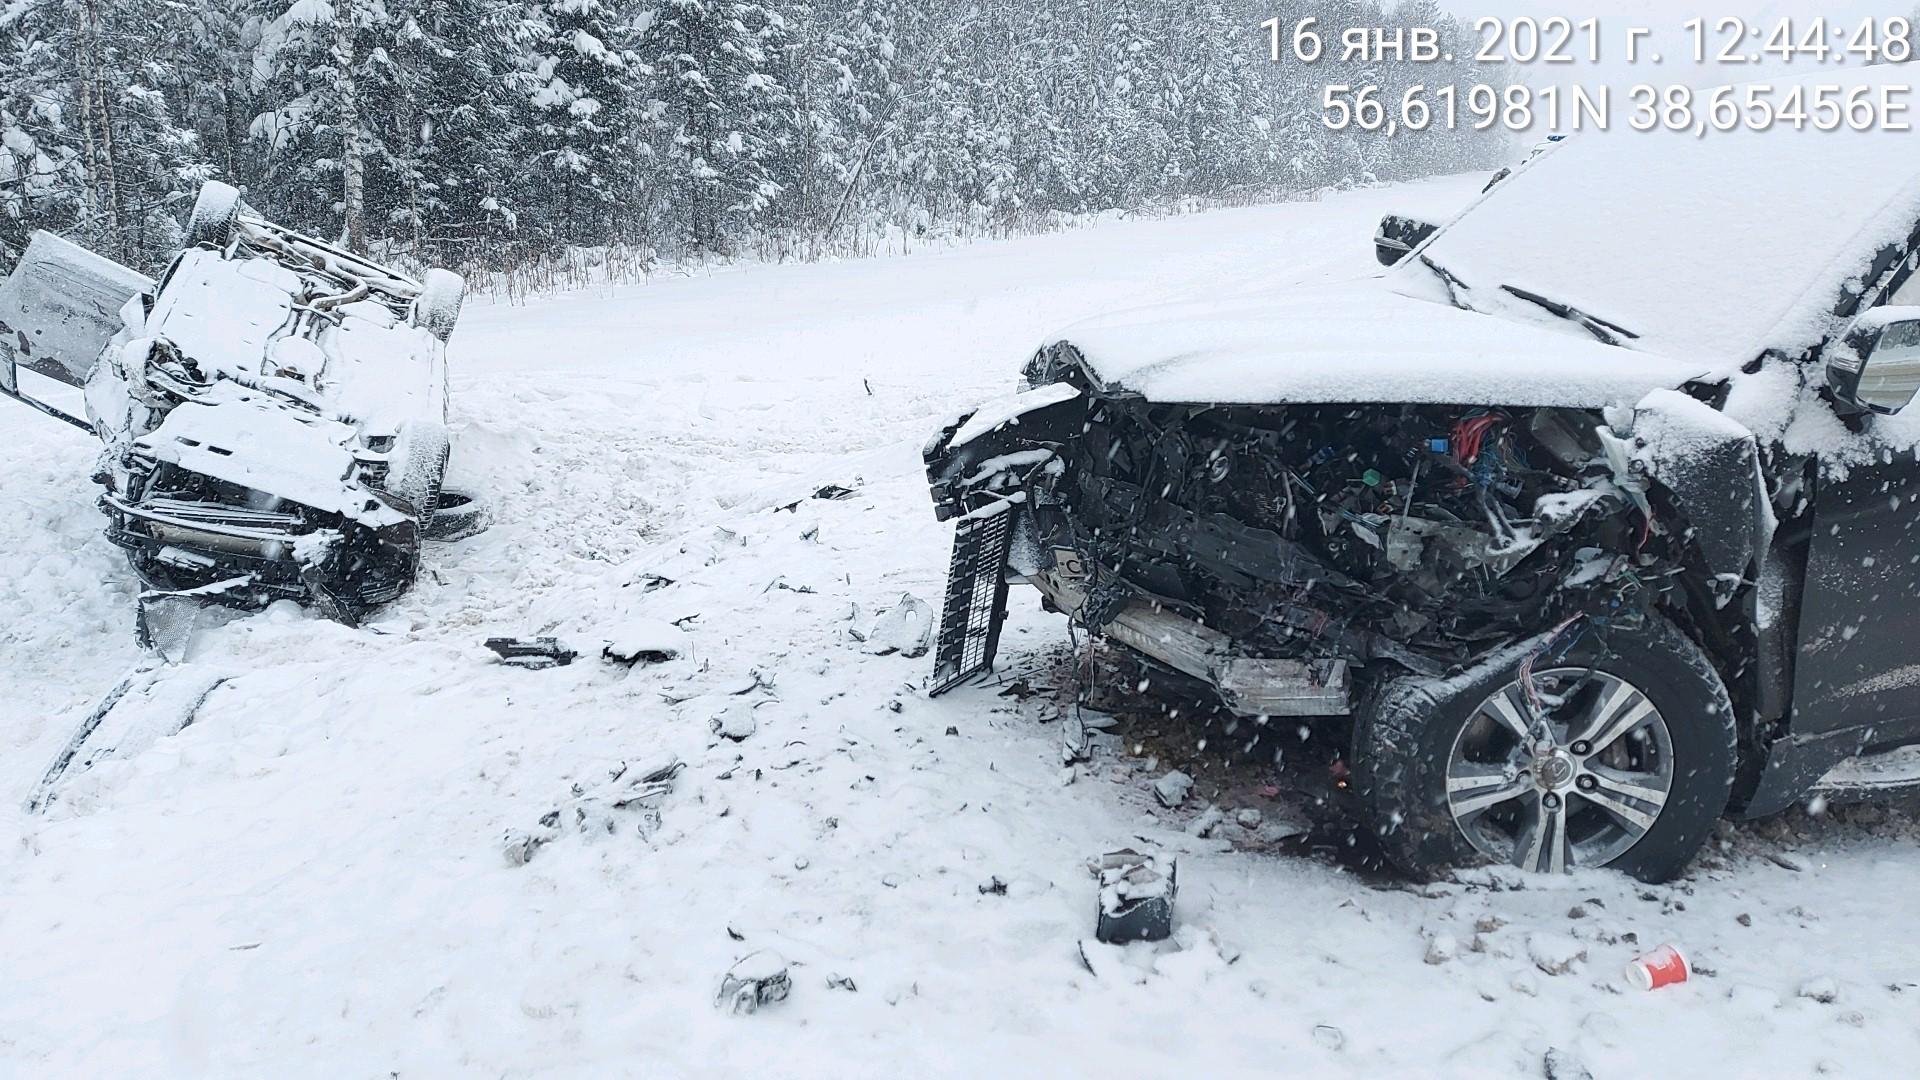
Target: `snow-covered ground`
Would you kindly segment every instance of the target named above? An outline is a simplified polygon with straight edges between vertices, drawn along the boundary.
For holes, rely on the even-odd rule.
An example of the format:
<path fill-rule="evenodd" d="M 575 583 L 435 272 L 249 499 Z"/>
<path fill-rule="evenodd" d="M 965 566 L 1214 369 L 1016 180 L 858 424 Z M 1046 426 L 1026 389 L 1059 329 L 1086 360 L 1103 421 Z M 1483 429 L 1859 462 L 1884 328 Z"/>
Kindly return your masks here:
<path fill-rule="evenodd" d="M 89 707 L 133 665 L 131 576 L 98 533 L 87 440 L 16 407 L 0 407 L 10 459 L 0 487 L 0 991 L 0 1076 L 1544 1076 L 1647 1076 L 1900 1076 L 1920 1061 L 1920 949 L 1909 926 L 1920 883 L 1920 830 L 1910 809 L 1850 808 L 1726 831 L 1686 882 L 1654 889 L 1604 873 L 1542 881 L 1489 873 L 1415 890 L 1270 842 L 1296 806 L 1240 779 L 1297 785 L 1199 745 L 1211 733 L 1159 722 L 1138 757 L 1111 739 L 1091 763 L 1063 772 L 1054 686 L 1066 628 L 1018 595 L 1001 667 L 1042 690 L 1023 699 L 996 684 L 926 699 L 927 660 L 874 655 L 854 636 L 906 593 L 938 602 L 949 534 L 931 520 L 916 451 L 937 421 L 1007 387 L 1024 353 L 1051 328 L 1110 307 L 1322 281 L 1369 272 L 1371 224 L 1389 206 L 1468 198 L 1473 178 L 1288 205 L 1128 224 L 897 260 L 762 268 L 471 311 L 454 340 L 457 479 L 493 499 L 499 520 L 483 537 L 431 551 L 423 583 L 370 627 L 351 631 L 284 606 L 204 632 L 173 681 L 228 675 L 182 734 L 82 775 L 46 818 L 17 804 Z M 1089 944 L 1096 893 L 1087 857 L 1143 841 L 1180 857 L 1176 941 L 1122 950 Z M 596 658 L 541 672 L 500 667 L 479 643 L 488 635 L 547 633 L 588 644 L 638 620 L 682 622 L 685 657 L 629 670 Z M 791 998 L 747 1017 L 714 1008 L 720 977 L 739 957 L 768 948 L 790 963 Z M 1619 978 L 1628 958 L 1662 941 L 1680 944 L 1698 969 L 1688 985 L 1638 994 Z M 611 805 L 631 775 L 677 758 L 686 764 L 656 811 Z M 1146 785 L 1174 763 L 1204 778 L 1186 807 L 1161 810 Z M 523 866 L 505 852 L 554 810 L 560 826 Z M 1202 840 L 1185 829 L 1217 794 L 1230 821 Z M 755 730 L 739 743 L 712 734 L 715 716 Z M 843 502 L 806 497 L 828 483 L 857 489 Z M 1267 833 L 1232 822 L 1241 809 L 1262 810 Z"/>

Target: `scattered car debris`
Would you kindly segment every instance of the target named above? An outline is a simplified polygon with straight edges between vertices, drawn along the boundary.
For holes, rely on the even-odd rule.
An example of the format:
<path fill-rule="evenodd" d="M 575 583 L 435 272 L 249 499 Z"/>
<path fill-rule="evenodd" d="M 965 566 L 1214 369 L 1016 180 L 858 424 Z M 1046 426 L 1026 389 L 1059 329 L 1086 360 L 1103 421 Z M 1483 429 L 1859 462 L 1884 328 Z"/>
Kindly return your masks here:
<path fill-rule="evenodd" d="M 931 606 L 908 592 L 893 606 L 879 615 L 865 636 L 867 651 L 876 655 L 898 654 L 907 658 L 919 658 L 927 653 L 932 640 L 934 617 Z"/>
<path fill-rule="evenodd" d="M 1063 764 L 1070 767 L 1076 764 L 1090 760 L 1092 749 L 1092 740 L 1084 720 L 1079 714 L 1080 710 L 1075 709 L 1062 725 L 1062 736 L 1061 755 Z"/>
<path fill-rule="evenodd" d="M 1796 996 L 1822 1004 L 1833 1004 L 1839 999 L 1839 988 L 1837 983 L 1831 976 L 1822 976 L 1804 982 L 1796 989 Z"/>
<path fill-rule="evenodd" d="M 676 758 L 651 767 L 635 769 L 624 761 L 609 771 L 607 778 L 591 786 L 574 784 L 568 801 L 542 815 L 534 830 L 508 830 L 503 837 L 503 855 L 510 866 L 526 865 L 540 848 L 562 836 L 569 826 L 580 835 L 615 835 L 622 831 L 622 821 L 630 822 L 632 833 L 644 839 L 655 834 L 662 825 L 660 807 L 686 764 Z"/>
<path fill-rule="evenodd" d="M 1568 1052 L 1557 1048 L 1549 1048 L 1545 1053 L 1542 1063 L 1542 1073 L 1545 1080 L 1594 1080 L 1594 1075 L 1581 1061 Z"/>
<path fill-rule="evenodd" d="M 1172 933 L 1174 900 L 1177 892 L 1177 865 L 1175 861 L 1125 848 L 1102 856 L 1096 865 L 1100 885 L 1096 939 L 1105 944 L 1164 940 Z"/>
<path fill-rule="evenodd" d="M 1157 779 L 1152 786 L 1155 796 L 1164 807 L 1176 808 L 1184 802 L 1194 785 L 1193 779 L 1187 774 L 1178 770 L 1172 770 Z"/>
<path fill-rule="evenodd" d="M 1423 959 L 1426 964 L 1436 966 L 1445 964 L 1458 956 L 1460 947 L 1458 939 L 1446 932 L 1435 932 L 1428 937 Z"/>
<path fill-rule="evenodd" d="M 753 704 L 743 702 L 730 705 L 710 720 L 710 727 L 714 734 L 736 742 L 744 741 L 757 732 L 757 721 Z"/>
<path fill-rule="evenodd" d="M 788 998 L 792 986 L 787 959 L 772 950 L 760 950 L 743 957 L 733 965 L 723 977 L 716 995 L 716 1006 L 733 1015 L 745 1015 Z"/>
<path fill-rule="evenodd" d="M 1008 889 L 1007 883 L 995 874 L 986 882 L 981 883 L 978 887 L 978 892 L 982 895 L 989 895 L 1006 896 Z"/>
<path fill-rule="evenodd" d="M 826 987 L 831 990 L 843 990 L 849 992 L 857 992 L 858 988 L 853 977 L 840 974 L 830 973 L 826 979 Z"/>
<path fill-rule="evenodd" d="M 137 644 L 157 655 L 168 664 L 179 665 L 187 659 L 196 635 L 202 627 L 220 618 L 213 611 L 219 603 L 219 594 L 231 588 L 245 588 L 251 581 L 251 575 L 247 575 L 230 581 L 179 592 L 159 592 L 148 590 L 141 593 L 136 611 L 135 632 Z"/>
<path fill-rule="evenodd" d="M 1586 945 L 1574 938 L 1565 935 L 1545 932 L 1536 932 L 1528 936 L 1526 945 L 1529 958 L 1542 973 L 1552 976 L 1566 975 L 1587 959 Z"/>
<path fill-rule="evenodd" d="M 1187 834 L 1201 838 L 1210 837 L 1217 828 L 1225 822 L 1227 816 L 1217 806 L 1209 805 L 1186 828 Z"/>
<path fill-rule="evenodd" d="M 809 498 L 822 501 L 844 501 L 857 494 L 857 489 L 835 484 L 826 484 L 815 490 Z M 795 512 L 802 503 L 807 501 L 803 499 L 778 506 L 778 511 Z"/>
<path fill-rule="evenodd" d="M 570 665 L 578 655 L 577 651 L 554 637 L 516 638 L 493 637 L 485 640 L 484 645 L 498 656 L 502 663 L 531 670 L 537 670 Z"/>
<path fill-rule="evenodd" d="M 672 623 L 657 620 L 635 619 L 615 627 L 601 653 L 605 659 L 625 664 L 666 662 L 678 658 L 682 653 L 687 632 Z"/>

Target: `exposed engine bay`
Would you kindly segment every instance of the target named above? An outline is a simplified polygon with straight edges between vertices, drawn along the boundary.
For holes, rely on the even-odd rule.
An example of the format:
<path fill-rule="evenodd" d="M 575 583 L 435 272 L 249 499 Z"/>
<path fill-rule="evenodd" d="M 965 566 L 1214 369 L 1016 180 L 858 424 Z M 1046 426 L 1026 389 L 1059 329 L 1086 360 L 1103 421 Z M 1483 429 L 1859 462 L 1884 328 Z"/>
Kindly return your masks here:
<path fill-rule="evenodd" d="M 1550 407 L 1500 409 L 1394 404 L 1235 406 L 1156 404 L 1071 382 L 1034 389 L 997 427 L 991 408 L 943 432 L 927 455 L 939 511 L 968 525 L 1006 516 L 1007 575 L 1039 586 L 1051 606 L 1163 663 L 1210 681 L 1236 711 L 1306 715 L 1349 711 L 1346 664 L 1437 676 L 1541 631 L 1570 627 L 1565 637 L 1645 619 L 1679 575 L 1687 541 L 1664 530 L 1637 444 L 1613 430 L 1596 410 Z M 1262 694 L 1249 690 L 1262 677 L 1325 688 Z"/>

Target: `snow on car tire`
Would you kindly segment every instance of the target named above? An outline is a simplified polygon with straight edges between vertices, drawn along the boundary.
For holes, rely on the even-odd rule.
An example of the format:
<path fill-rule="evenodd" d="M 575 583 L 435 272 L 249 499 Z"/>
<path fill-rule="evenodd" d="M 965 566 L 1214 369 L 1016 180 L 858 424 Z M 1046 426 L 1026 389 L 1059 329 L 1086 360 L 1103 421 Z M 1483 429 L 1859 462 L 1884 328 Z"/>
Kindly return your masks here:
<path fill-rule="evenodd" d="M 1375 688 L 1356 717 L 1352 759 L 1357 797 L 1390 862 L 1423 880 L 1460 866 L 1502 862 L 1541 872 L 1606 866 L 1648 881 L 1663 881 L 1681 872 L 1707 838 L 1728 802 L 1738 754 L 1735 715 L 1724 686 L 1706 655 L 1674 624 L 1656 615 L 1634 630 L 1570 627 L 1544 649 L 1511 649 L 1449 680 L 1398 678 Z"/>
<path fill-rule="evenodd" d="M 241 193 L 235 188 L 220 181 L 207 181 L 202 186 L 194 202 L 186 227 L 186 245 L 224 248 L 233 238 L 237 226 L 242 199 Z"/>
<path fill-rule="evenodd" d="M 491 522 L 490 512 L 486 504 L 470 494 L 453 489 L 444 489 L 423 528 L 423 535 L 426 540 L 443 543 L 464 540 L 485 531 Z"/>
<path fill-rule="evenodd" d="M 414 325 L 424 327 L 442 341 L 447 341 L 454 329 L 461 312 L 465 288 L 464 279 L 457 273 L 437 267 L 428 270 L 424 278 L 422 292 L 415 301 L 412 320 Z"/>

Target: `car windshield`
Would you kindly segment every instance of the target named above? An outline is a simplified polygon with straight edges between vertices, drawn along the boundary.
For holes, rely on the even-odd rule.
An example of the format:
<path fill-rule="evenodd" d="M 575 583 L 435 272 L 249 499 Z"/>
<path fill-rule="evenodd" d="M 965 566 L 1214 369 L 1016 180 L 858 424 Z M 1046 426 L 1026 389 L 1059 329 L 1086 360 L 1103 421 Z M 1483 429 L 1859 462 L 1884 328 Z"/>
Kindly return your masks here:
<path fill-rule="evenodd" d="M 1396 289 L 1513 318 L 1559 321 L 1576 333 L 1599 331 L 1623 345 L 1728 369 L 1775 347 L 1796 353 L 1834 332 L 1833 309 L 1845 281 L 1861 276 L 1878 249 L 1909 236 L 1920 219 L 1920 162 L 1908 137 L 1891 137 L 1884 131 L 1797 132 L 1783 124 L 1768 132 L 1681 134 L 1632 131 L 1621 122 L 1612 132 L 1577 135 L 1529 163 L 1436 236 L 1422 254 L 1395 273 Z M 1886 69 L 1854 73 L 1850 83 L 1878 85 L 1891 79 Z M 1775 86 L 1776 99 L 1793 83 Z"/>

